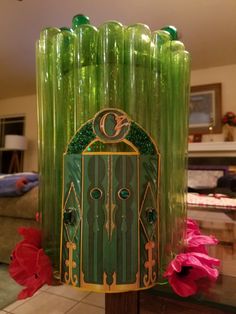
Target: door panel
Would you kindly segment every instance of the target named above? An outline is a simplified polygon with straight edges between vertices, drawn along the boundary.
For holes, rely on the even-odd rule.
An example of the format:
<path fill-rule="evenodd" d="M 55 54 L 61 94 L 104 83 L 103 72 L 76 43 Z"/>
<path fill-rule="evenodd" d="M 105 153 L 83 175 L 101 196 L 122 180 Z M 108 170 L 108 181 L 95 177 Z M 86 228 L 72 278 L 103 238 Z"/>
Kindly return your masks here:
<path fill-rule="evenodd" d="M 86 172 L 88 176 L 82 176 L 84 180 L 82 191 L 83 197 L 82 206 L 83 216 L 82 239 L 82 248 L 87 248 L 82 250 L 82 269 L 85 283 L 104 284 L 109 286 L 119 284 L 127 284 L 136 282 L 136 276 L 138 272 L 138 165 L 138 160 L 137 156 L 104 154 L 104 155 L 83 155 L 82 168 L 84 173 Z"/>

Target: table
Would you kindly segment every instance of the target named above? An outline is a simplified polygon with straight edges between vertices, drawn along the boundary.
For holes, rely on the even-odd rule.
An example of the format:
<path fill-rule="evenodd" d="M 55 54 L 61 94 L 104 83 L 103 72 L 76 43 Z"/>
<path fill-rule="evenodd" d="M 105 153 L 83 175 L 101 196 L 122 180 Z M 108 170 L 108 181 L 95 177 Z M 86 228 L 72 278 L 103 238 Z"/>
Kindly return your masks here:
<path fill-rule="evenodd" d="M 182 298 L 174 294 L 170 286 L 166 285 L 157 286 L 151 289 L 138 292 L 134 292 L 118 294 L 106 294 L 106 314 L 152 314 L 156 313 L 167 314 L 227 314 L 236 313 L 236 278 L 222 275 L 219 278 L 216 284 L 207 292 L 198 294 L 198 295 L 186 298 Z"/>

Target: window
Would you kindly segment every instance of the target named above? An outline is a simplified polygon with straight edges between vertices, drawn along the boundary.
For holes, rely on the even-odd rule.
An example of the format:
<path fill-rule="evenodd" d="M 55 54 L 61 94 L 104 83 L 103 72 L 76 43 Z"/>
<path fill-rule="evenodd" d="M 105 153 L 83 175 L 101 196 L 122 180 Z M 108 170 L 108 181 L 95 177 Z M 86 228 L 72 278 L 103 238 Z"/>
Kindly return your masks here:
<path fill-rule="evenodd" d="M 25 117 L 21 115 L 22 116 L 10 116 L 0 117 L 0 147 L 4 149 L 5 143 L 5 135 L 24 135 L 25 131 Z M 7 151 L 1 150 L 0 153 L 0 173 L 8 173 L 9 171 L 10 164 L 13 153 L 13 151 Z M 22 164 L 23 164 L 24 152 L 22 151 L 17 151 L 18 157 Z"/>

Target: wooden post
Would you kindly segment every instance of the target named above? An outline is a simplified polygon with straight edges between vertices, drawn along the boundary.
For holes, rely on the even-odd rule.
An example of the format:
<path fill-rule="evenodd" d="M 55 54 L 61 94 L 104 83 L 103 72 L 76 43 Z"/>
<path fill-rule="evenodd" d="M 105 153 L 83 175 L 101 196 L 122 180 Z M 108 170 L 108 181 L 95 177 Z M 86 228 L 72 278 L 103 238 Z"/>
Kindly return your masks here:
<path fill-rule="evenodd" d="M 118 293 L 107 293 L 105 296 L 105 314 L 138 314 L 139 312 L 139 293 L 135 291 L 136 292 Z"/>

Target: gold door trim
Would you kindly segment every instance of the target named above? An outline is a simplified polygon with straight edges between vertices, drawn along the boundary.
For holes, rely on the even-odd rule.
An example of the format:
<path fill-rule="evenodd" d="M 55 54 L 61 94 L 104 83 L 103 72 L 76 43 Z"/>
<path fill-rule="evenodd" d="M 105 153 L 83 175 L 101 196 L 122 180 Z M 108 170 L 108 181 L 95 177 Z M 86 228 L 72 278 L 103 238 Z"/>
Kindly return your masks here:
<path fill-rule="evenodd" d="M 94 140 L 89 143 L 82 153 L 82 155 L 121 155 L 119 154 L 126 155 L 140 155 L 140 154 L 137 148 L 129 141 L 125 139 L 124 139 L 120 142 L 124 143 L 132 149 L 132 151 L 126 152 L 121 151 L 117 152 L 110 152 L 104 151 L 102 152 L 98 151 L 90 152 L 89 153 L 88 148 L 91 147 L 94 143 L 99 142 L 106 144 L 109 144 L 106 142 L 102 142 L 100 139 L 96 138 Z"/>
<path fill-rule="evenodd" d="M 76 244 L 72 242 L 68 242 L 67 241 L 66 246 L 69 252 L 68 251 L 69 260 L 68 258 L 65 262 L 65 264 L 68 268 L 68 272 L 65 272 L 64 275 L 64 279 L 66 284 L 70 284 L 70 283 L 74 286 L 76 286 L 78 282 L 78 276 L 75 274 L 73 274 L 73 269 L 77 268 L 75 267 L 77 266 L 75 261 L 73 261 L 73 251 L 77 250 L 76 249 Z"/>

